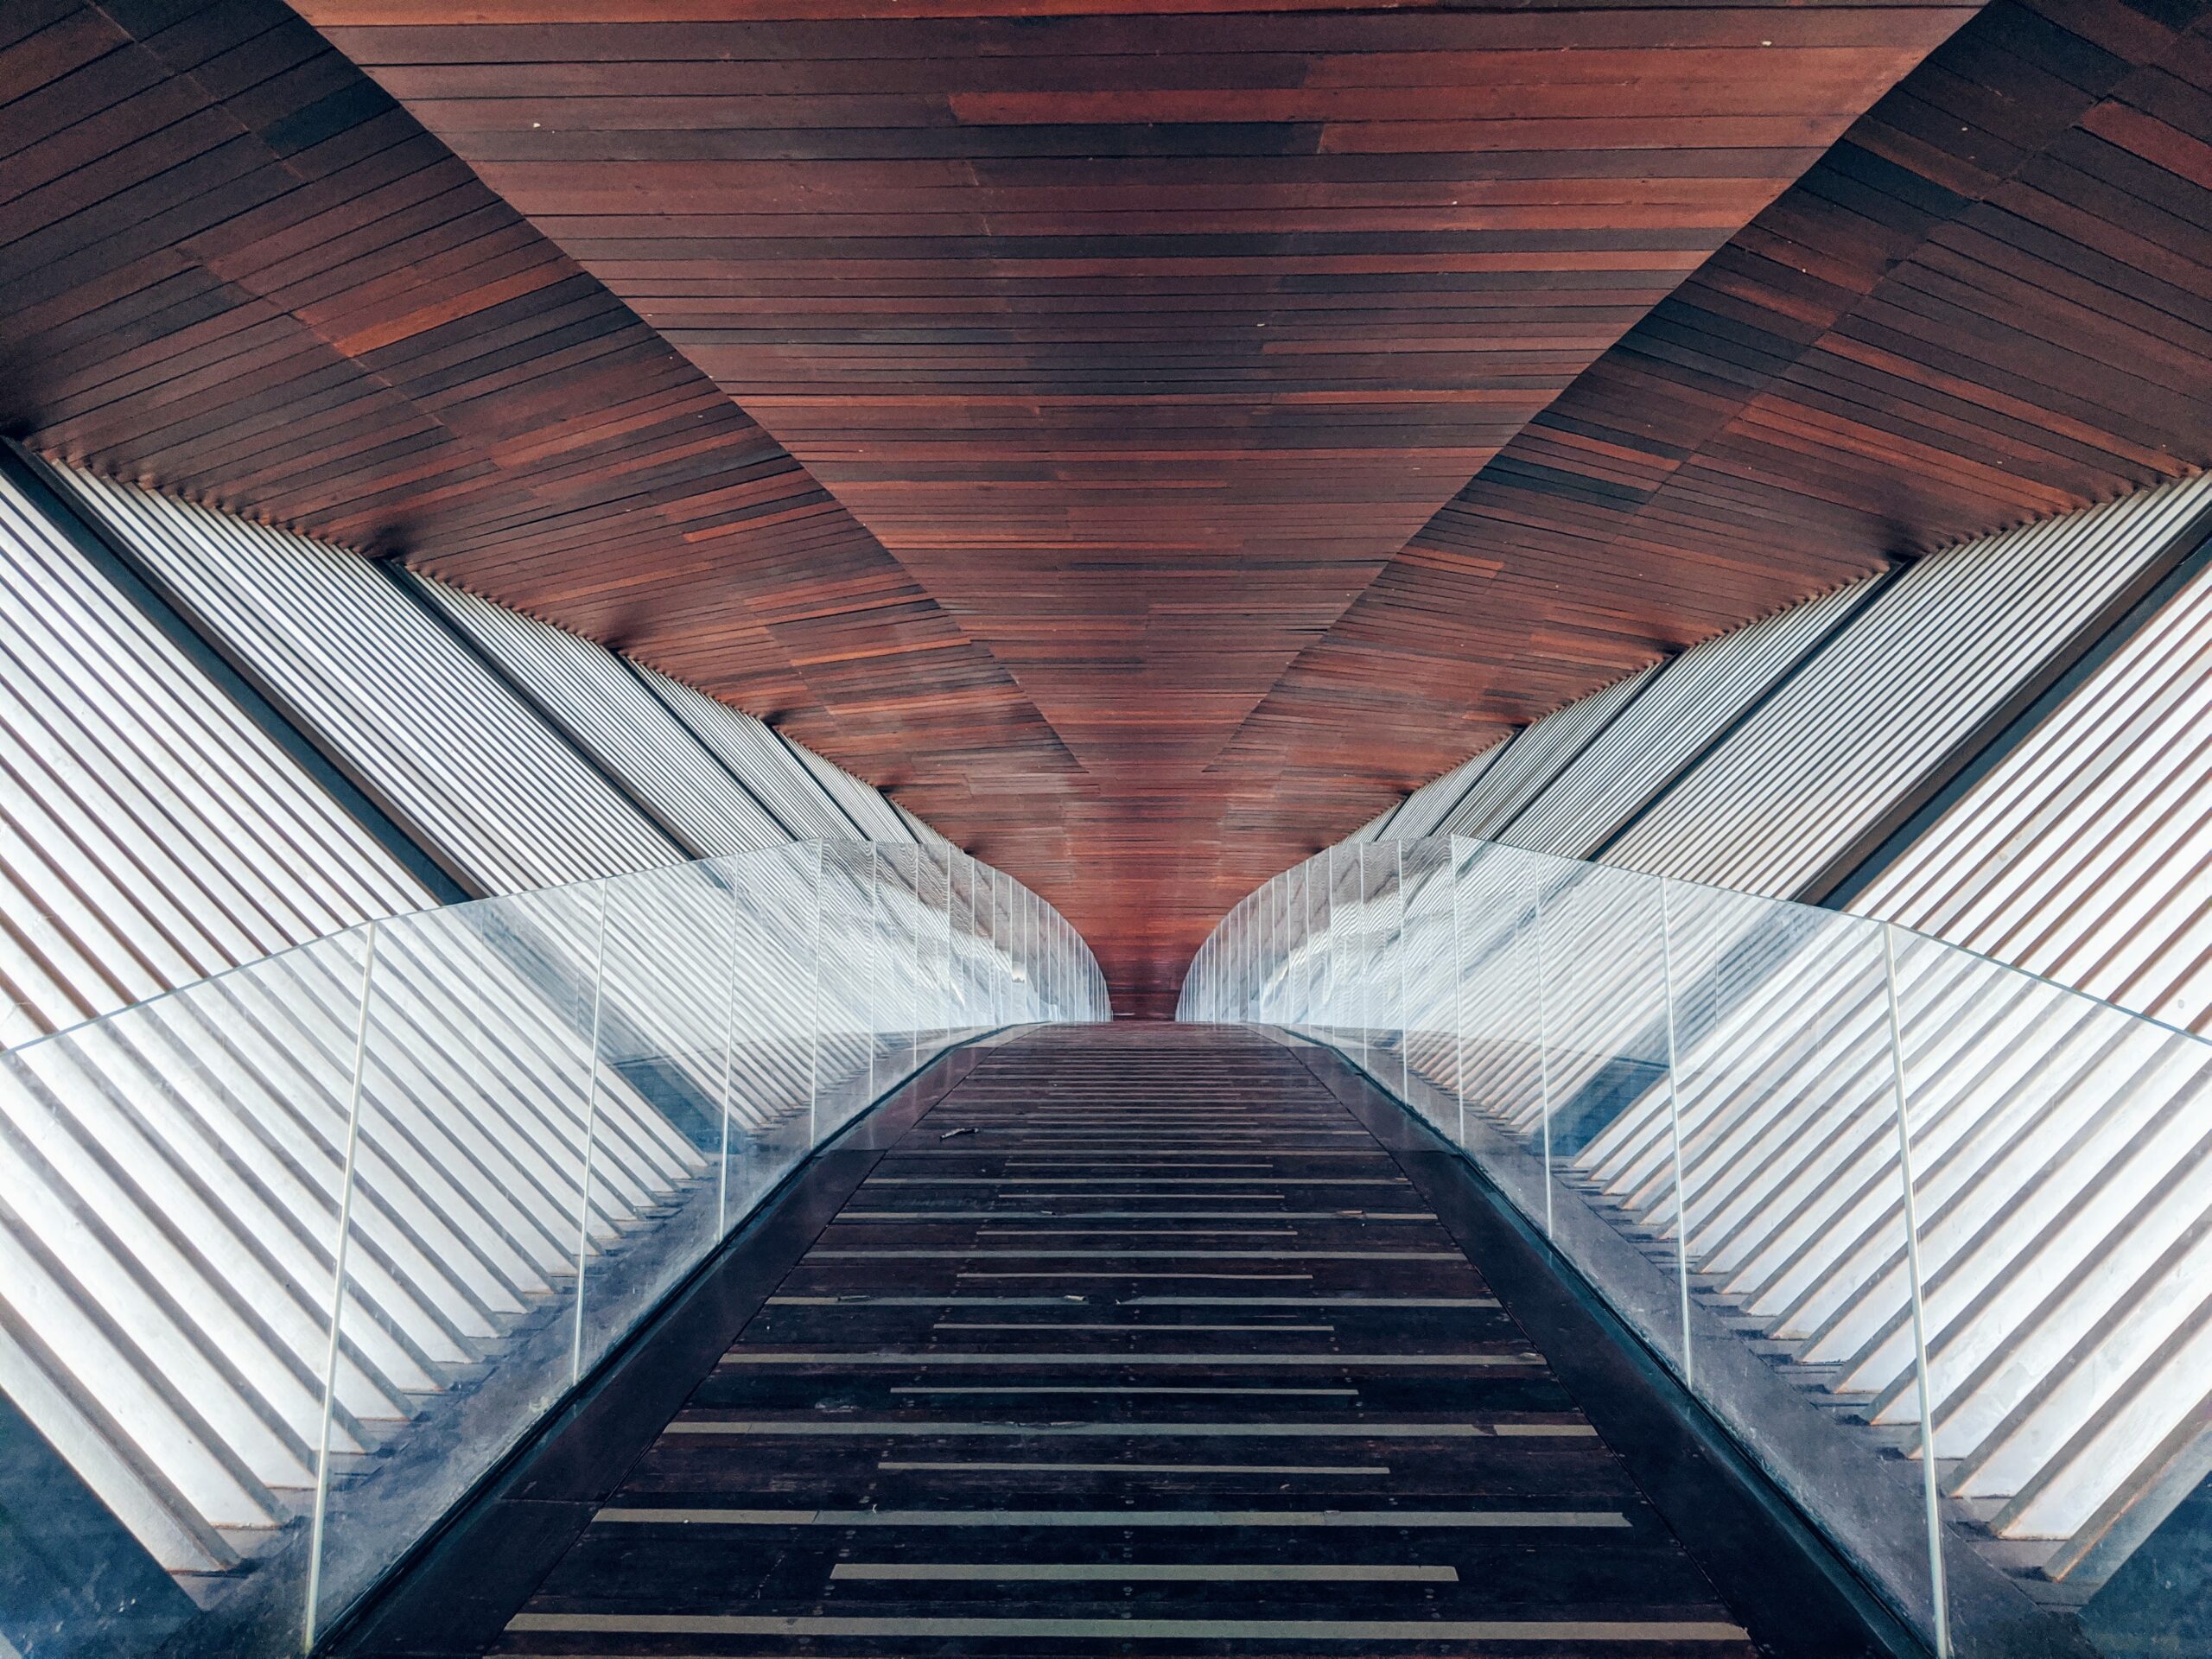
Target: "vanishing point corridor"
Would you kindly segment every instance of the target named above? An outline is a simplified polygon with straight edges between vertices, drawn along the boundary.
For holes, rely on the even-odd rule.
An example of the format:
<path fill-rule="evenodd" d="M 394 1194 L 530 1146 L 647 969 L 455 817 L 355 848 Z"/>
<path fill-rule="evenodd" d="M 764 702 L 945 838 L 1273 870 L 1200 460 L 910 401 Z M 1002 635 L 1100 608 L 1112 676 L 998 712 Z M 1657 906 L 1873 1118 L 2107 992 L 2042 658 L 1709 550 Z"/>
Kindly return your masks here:
<path fill-rule="evenodd" d="M 1039 1030 L 994 1052 L 888 1150 L 510 1624 L 494 1652 L 550 1655 L 1277 1654 L 1750 1653 L 1744 1630 L 1390 1154 L 1291 1049 L 1237 1029 L 1090 1026 Z"/>

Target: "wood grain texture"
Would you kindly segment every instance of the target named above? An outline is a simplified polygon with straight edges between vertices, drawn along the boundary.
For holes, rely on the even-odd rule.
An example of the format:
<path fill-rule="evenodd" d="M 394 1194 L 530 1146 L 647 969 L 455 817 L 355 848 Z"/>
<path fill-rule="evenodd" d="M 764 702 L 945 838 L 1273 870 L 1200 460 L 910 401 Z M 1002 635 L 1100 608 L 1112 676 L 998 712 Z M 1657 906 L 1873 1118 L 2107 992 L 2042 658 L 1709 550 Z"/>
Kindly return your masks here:
<path fill-rule="evenodd" d="M 887 760 L 962 772 L 979 753 L 1007 776 L 1066 776 L 1065 751 L 1006 672 L 782 447 L 289 10 L 273 0 L 87 4 L 24 0 L 0 23 L 0 422 L 60 457 L 414 563 L 616 645 L 781 724 L 800 739 L 879 778 Z"/>
<path fill-rule="evenodd" d="M 312 13 L 383 87 L 274 0 L 17 0 L 0 21 L 0 423 L 48 452 L 416 563 L 621 646 L 784 725 L 1045 893 L 1092 940 L 1126 1008 L 1165 1012 L 1191 948 L 1243 891 L 1522 721 L 1658 655 L 1904 555 L 2101 499 L 2206 462 L 2212 305 L 2212 42 L 2196 1 L 1997 0 L 1877 100 L 1966 10 L 1921 5 L 1431 8 L 981 0 L 317 1 Z"/>
<path fill-rule="evenodd" d="M 2212 348 L 2212 40 L 2202 5 L 2136 8 L 2104 0 L 1998 0 L 1853 127 L 1827 156 L 1526 427 L 1426 528 L 1257 709 L 1224 761 L 1249 775 L 1279 776 L 1317 728 L 1393 718 L 1408 682 L 1422 687 L 1430 771 L 1442 771 L 1501 722 L 1519 721 L 1750 615 L 1907 557 L 2188 473 L 2212 460 L 2212 410 L 2202 395 Z"/>
<path fill-rule="evenodd" d="M 309 0 L 306 14 L 505 197 L 772 431 L 1016 679 L 1082 772 L 1042 796 L 1028 777 L 894 778 L 916 810 L 1071 904 L 1122 997 L 1160 1012 L 1198 937 L 1252 881 L 1371 812 L 1375 794 L 1428 768 L 1433 735 L 1306 718 L 1244 767 L 1270 691 L 1480 467 L 1969 13 L 1957 5 L 1326 10 L 1137 5 L 581 6 L 499 0 L 456 11 L 376 0 Z M 1465 710 L 1449 709 L 1450 743 L 1466 743 Z"/>

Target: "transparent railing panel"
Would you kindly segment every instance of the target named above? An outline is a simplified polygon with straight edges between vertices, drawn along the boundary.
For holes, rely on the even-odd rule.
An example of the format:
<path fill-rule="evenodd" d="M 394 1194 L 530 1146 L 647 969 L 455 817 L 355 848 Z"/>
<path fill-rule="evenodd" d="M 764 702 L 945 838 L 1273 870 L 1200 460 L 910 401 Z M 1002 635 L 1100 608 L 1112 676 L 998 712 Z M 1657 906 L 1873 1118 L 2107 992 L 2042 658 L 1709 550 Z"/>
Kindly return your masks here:
<path fill-rule="evenodd" d="M 2180 1640 L 2176 1612 L 2212 1597 L 2186 1539 L 2164 1548 L 2157 1572 L 2122 1578 L 2133 1551 L 2212 1487 L 2212 1043 L 1946 944 L 1863 918 L 1459 838 L 1332 847 L 1242 900 L 1196 954 L 1182 997 L 1185 1019 L 1276 1023 L 1333 1045 L 1457 1143 L 1808 1513 L 1898 1614 L 1937 1652 L 2009 1652 L 2007 1630 L 2044 1616 L 2017 1587 L 2023 1572 L 2064 1587 L 2091 1637 L 2131 1654 Z"/>
<path fill-rule="evenodd" d="M 14 1477 L 48 1475 L 35 1510 L 9 1510 L 24 1548 L 0 1608 L 0 1651 L 147 1655 L 173 1638 L 245 1659 L 302 1651 L 336 1621 L 823 1141 L 950 1041 L 1047 1007 L 1071 1020 L 1108 1017 L 1096 965 L 1050 907 L 989 867 L 929 849 L 804 843 L 375 922 L 0 1054 L 0 1386 Z"/>

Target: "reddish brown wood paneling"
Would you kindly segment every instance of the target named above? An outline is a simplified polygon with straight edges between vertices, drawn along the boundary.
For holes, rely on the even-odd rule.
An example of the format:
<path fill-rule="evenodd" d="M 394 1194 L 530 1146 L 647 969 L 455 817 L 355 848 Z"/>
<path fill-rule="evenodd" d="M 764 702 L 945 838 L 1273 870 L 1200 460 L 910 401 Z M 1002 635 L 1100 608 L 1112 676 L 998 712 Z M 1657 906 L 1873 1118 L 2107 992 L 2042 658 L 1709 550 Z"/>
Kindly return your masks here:
<path fill-rule="evenodd" d="M 1006 672 L 785 449 L 289 10 L 269 0 L 84 5 L 72 0 L 19 0 L 0 21 L 0 420 L 53 454 L 376 551 L 401 550 L 433 570 L 606 639 L 728 697 L 875 777 L 959 776 L 978 753 L 1009 776 L 1067 774 L 1065 753 Z"/>
<path fill-rule="evenodd" d="M 1192 944 L 1249 884 L 1369 812 L 1373 789 L 1427 761 L 1402 751 L 1397 727 L 1317 726 L 1294 768 L 1217 764 L 1281 677 L 1497 448 L 1771 198 L 1970 9 L 1911 4 L 1482 10 L 1092 4 L 582 5 L 498 0 L 467 10 L 382 0 L 310 0 L 307 14 L 518 208 L 772 430 L 1015 677 L 1083 768 L 1080 781 L 1038 797 L 983 769 L 914 784 L 914 805 L 1067 904 L 1124 992 L 1170 999 Z"/>
<path fill-rule="evenodd" d="M 772 716 L 1052 897 L 1098 946 L 1127 1007 L 1163 1007 L 1189 949 L 1236 894 L 1498 734 L 1637 663 L 1870 566 L 2203 463 L 2212 339 L 2212 56 L 2196 6 L 2002 0 L 1944 45 L 1796 184 L 1758 210 L 1961 12 L 1910 6 L 1464 10 L 1152 6 L 743 0 L 476 6 L 320 0 L 316 15 L 474 162 L 482 177 L 271 0 L 17 0 L 0 21 L 0 417 L 48 449 L 432 567 L 611 640 Z"/>
<path fill-rule="evenodd" d="M 1999 0 L 1859 122 L 1834 149 L 1537 417 L 1438 515 L 1256 710 L 1224 763 L 1255 777 L 1320 760 L 1334 728 L 1396 719 L 1418 685 L 1425 747 L 1414 773 L 1440 772 L 1469 749 L 1452 722 L 1525 720 L 1643 662 L 1900 555 L 1913 555 L 2181 474 L 2212 460 L 2212 45 L 2202 6 L 2135 8 L 2106 0 Z"/>

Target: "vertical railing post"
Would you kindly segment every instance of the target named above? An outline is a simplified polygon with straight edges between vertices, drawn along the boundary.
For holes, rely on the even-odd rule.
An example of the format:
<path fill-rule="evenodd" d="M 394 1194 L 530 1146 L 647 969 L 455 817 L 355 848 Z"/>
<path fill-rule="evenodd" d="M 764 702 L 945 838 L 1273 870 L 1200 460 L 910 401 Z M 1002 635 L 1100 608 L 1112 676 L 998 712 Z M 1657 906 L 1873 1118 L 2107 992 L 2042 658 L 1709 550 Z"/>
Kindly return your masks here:
<path fill-rule="evenodd" d="M 1534 909 L 1533 925 L 1536 958 L 1535 990 L 1539 1031 L 1539 1062 L 1541 1107 L 1541 1136 L 1544 1179 L 1544 1226 L 1548 1239 L 1554 1231 L 1554 1198 L 1552 1187 L 1552 1105 L 1550 1077 L 1547 980 L 1548 959 L 1544 902 L 1541 879 L 1532 874 L 1530 887 Z"/>
<path fill-rule="evenodd" d="M 1894 941 L 1894 924 L 1880 923 L 1902 1185 L 1905 1252 L 1919 1412 L 1923 1497 L 1929 1552 L 1936 1659 L 1949 1659 L 1952 1651 L 1948 1611 L 1948 1592 L 1934 1417 L 1934 1395 L 1929 1363 L 1923 1274 L 1920 1257 L 1910 1116 L 1910 1099 Z"/>
<path fill-rule="evenodd" d="M 1454 1076 L 1459 1109 L 1458 1143 L 1465 1145 L 1467 1087 L 1465 985 L 1460 873 L 1457 853 L 1458 840 L 1447 835 L 1445 841 L 1452 902 L 1452 932 L 1451 955 L 1452 984 L 1452 1016 L 1454 1036 Z"/>
<path fill-rule="evenodd" d="M 1401 1098 L 1410 1101 L 1410 1013 L 1407 995 L 1407 967 L 1410 951 L 1410 916 L 1404 868 L 1404 841 L 1394 841 L 1394 887 L 1396 900 L 1397 934 L 1393 959 L 1396 962 L 1398 1052 Z"/>
<path fill-rule="evenodd" d="M 594 1174 L 604 982 L 604 963 L 609 882 L 598 882 L 599 902 L 595 930 L 592 1010 L 589 1026 L 584 1147 L 575 1262 L 575 1318 L 572 1336 L 572 1384 L 581 1378 L 586 1297 L 586 1262 L 588 1250 L 591 1189 Z"/>
<path fill-rule="evenodd" d="M 1668 1089 L 1675 1198 L 1675 1223 L 1677 1239 L 1677 1273 L 1683 1381 L 1686 1387 L 1694 1387 L 1694 1355 L 1690 1326 L 1691 1307 L 1687 1232 L 1687 1209 L 1680 1103 L 1677 1022 L 1672 960 L 1669 889 L 1666 876 L 1656 878 L 1660 910 Z"/>
<path fill-rule="evenodd" d="M 717 1199 L 717 1237 L 728 1230 L 728 1167 L 732 1133 L 734 1056 L 739 983 L 742 971 L 743 947 L 743 915 L 735 861 L 725 861 L 724 873 L 729 893 L 732 925 L 732 948 L 728 981 L 726 991 L 725 1032 L 721 1085 L 721 1171 Z"/>
<path fill-rule="evenodd" d="M 867 1099 L 873 1102 L 877 1093 L 877 1069 L 880 1037 L 875 1027 L 885 1007 L 881 958 L 882 929 L 878 880 L 879 851 L 874 842 L 866 842 L 868 872 L 868 919 L 865 931 L 868 944 L 869 1007 L 865 1016 L 868 1029 Z"/>
<path fill-rule="evenodd" d="M 336 1235 L 333 1249 L 334 1275 L 315 1466 L 316 1482 L 310 1522 L 302 1653 L 311 1652 L 317 1637 L 322 1561 L 328 1513 L 330 1450 L 341 1345 L 353 1201 L 355 1187 L 372 986 L 379 925 L 372 919 L 365 925 L 365 946 L 338 1200 Z"/>
<path fill-rule="evenodd" d="M 813 941 L 810 958 L 810 1005 L 812 1030 L 809 1047 L 809 1149 L 817 1143 L 821 1052 L 824 1034 L 820 996 L 826 843 L 818 840 L 814 842 Z"/>

